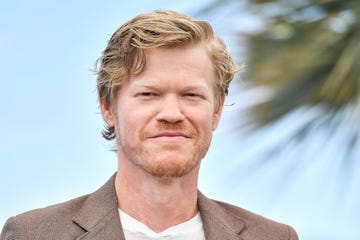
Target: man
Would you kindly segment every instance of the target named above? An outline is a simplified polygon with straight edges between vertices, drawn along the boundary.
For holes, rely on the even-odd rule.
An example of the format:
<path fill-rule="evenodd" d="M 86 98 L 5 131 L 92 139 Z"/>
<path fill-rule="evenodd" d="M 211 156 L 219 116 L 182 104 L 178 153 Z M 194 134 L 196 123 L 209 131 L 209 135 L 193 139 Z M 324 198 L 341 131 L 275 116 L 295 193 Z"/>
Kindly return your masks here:
<path fill-rule="evenodd" d="M 197 185 L 200 162 L 208 150 L 213 132 L 218 125 L 228 87 L 236 71 L 233 63 L 223 43 L 213 32 L 208 23 L 175 12 L 162 10 L 140 15 L 121 26 L 112 36 L 100 60 L 97 83 L 99 99 L 102 115 L 106 125 L 103 135 L 107 140 L 115 140 L 118 159 L 118 171 L 106 184 L 94 193 L 60 204 L 32 211 L 10 218 L 4 226 L 0 239 L 128 239 L 232 239 L 255 240 L 294 240 L 298 237 L 291 227 L 272 221 L 237 207 L 208 199 L 197 190 Z"/>

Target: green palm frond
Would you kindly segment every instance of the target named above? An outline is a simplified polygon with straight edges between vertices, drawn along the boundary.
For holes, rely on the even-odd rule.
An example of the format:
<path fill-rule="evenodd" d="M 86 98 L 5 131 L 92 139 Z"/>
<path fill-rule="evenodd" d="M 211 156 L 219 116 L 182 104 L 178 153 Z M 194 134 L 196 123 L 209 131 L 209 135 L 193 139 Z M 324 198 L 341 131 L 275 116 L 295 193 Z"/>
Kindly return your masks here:
<path fill-rule="evenodd" d="M 254 106 L 251 111 L 257 126 L 261 127 L 276 121 L 292 110 L 302 106 L 321 104 L 335 114 L 339 109 L 356 100 L 360 92 L 360 42 L 359 11 L 360 5 L 359 1 L 332 1 L 314 1 L 304 6 L 292 6 L 286 5 L 287 9 L 283 15 L 273 17 L 264 31 L 249 36 L 249 49 L 248 66 L 246 79 L 250 80 L 254 85 L 270 88 L 273 93 L 269 99 Z M 310 11 L 311 7 L 319 10 L 318 19 L 309 21 L 305 18 L 296 21 L 297 16 L 302 12 Z M 280 5 L 284 8 L 284 1 L 256 1 L 268 4 L 272 2 Z"/>
<path fill-rule="evenodd" d="M 277 126 L 286 127 L 292 124 L 297 127 L 289 131 L 285 129 L 286 135 L 264 154 L 257 159 L 263 163 L 272 159 L 272 154 L 277 154 L 287 147 L 292 146 L 294 151 L 303 151 L 304 144 L 311 142 L 310 138 L 321 139 L 319 143 L 324 148 L 332 144 L 335 137 L 342 143 L 340 148 L 346 156 L 341 156 L 343 165 L 349 167 L 358 157 L 360 141 L 360 0 L 251 0 L 244 2 L 236 0 L 215 0 L 199 14 L 211 16 L 219 11 L 226 11 L 229 17 L 221 18 L 219 24 L 230 30 L 243 25 L 244 16 L 257 19 L 264 25 L 251 25 L 254 29 L 247 27 L 245 31 L 236 32 L 238 50 L 242 56 L 237 58 L 245 60 L 245 72 L 242 76 L 243 86 L 257 89 L 257 94 L 265 89 L 264 94 L 260 102 L 257 98 L 246 110 L 248 122 L 243 126 L 243 111 L 241 116 L 243 129 L 264 130 L 262 134 L 269 129 L 278 129 Z M 242 49 L 246 42 L 246 50 Z M 342 173 L 349 173 L 348 169 Z M 234 22 L 233 26 L 228 24 Z"/>

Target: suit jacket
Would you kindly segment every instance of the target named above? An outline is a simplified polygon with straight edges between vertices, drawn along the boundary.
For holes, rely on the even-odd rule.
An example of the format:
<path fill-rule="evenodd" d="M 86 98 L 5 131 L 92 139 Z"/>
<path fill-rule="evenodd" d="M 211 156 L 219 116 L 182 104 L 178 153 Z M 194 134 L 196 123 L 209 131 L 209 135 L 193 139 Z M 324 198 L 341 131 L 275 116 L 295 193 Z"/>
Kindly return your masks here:
<path fill-rule="evenodd" d="M 108 182 L 94 193 L 77 198 L 67 202 L 44 208 L 30 211 L 11 218 L 5 224 L 0 236 L 0 240 L 12 240 L 16 239 L 37 240 L 65 239 L 90 240 L 125 240 L 119 216 L 117 200 L 114 183 L 115 181 L 115 175 Z M 211 240 L 297 240 L 298 238 L 295 231 L 289 226 L 275 222 L 240 208 L 224 203 L 208 199 L 199 192 L 198 199 L 198 205 L 203 223 L 206 239 Z"/>

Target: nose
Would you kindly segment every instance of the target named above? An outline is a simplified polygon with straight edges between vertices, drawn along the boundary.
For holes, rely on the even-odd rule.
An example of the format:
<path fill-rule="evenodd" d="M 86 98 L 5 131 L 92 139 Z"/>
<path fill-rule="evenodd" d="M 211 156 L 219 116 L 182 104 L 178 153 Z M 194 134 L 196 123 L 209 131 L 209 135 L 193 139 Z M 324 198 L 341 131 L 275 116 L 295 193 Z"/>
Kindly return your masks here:
<path fill-rule="evenodd" d="M 158 112 L 156 116 L 156 120 L 159 121 L 165 121 L 171 123 L 179 122 L 184 120 L 185 117 L 182 111 L 181 103 L 177 97 L 172 95 L 173 96 L 168 96 L 163 98 L 162 103 Z"/>

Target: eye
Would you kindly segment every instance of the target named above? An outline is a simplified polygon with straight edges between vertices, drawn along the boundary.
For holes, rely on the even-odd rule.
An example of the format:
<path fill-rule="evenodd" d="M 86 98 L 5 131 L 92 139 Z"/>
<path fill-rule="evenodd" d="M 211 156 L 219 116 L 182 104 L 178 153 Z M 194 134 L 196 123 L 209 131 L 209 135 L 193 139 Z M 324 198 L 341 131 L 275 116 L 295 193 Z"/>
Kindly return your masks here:
<path fill-rule="evenodd" d="M 199 97 L 199 95 L 195 93 L 190 93 L 192 92 L 188 93 L 183 94 L 188 97 Z"/>
<path fill-rule="evenodd" d="M 138 95 L 145 97 L 157 96 L 156 95 L 156 93 L 150 92 L 142 92 Z"/>

